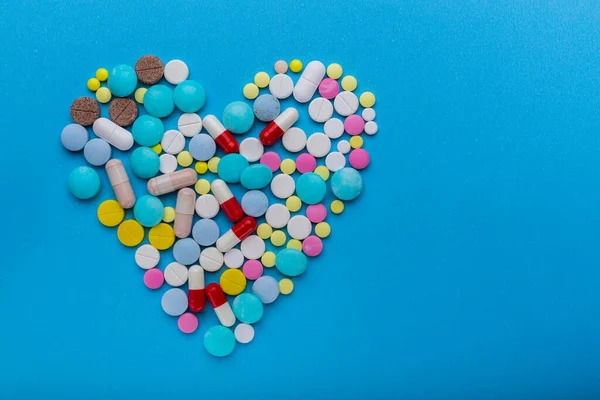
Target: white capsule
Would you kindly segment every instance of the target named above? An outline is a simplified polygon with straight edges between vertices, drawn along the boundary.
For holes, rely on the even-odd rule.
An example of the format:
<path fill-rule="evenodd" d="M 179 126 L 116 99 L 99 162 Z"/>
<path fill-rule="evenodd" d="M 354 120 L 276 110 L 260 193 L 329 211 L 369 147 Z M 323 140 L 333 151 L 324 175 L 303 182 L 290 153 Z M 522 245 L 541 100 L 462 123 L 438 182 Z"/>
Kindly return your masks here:
<path fill-rule="evenodd" d="M 206 115 L 203 120 L 203 126 L 213 139 L 215 139 L 227 130 L 218 119 L 213 115 Z"/>
<path fill-rule="evenodd" d="M 232 249 L 236 244 L 240 243 L 240 239 L 235 235 L 231 229 L 230 229 L 217 240 L 216 245 L 217 249 L 221 252 L 225 253 Z"/>
<path fill-rule="evenodd" d="M 196 198 L 194 190 L 187 188 L 182 188 L 178 193 L 176 203 L 176 211 L 174 223 L 174 233 L 179 238 L 185 238 L 190 235 L 192 227 L 193 215 L 194 215 Z"/>
<path fill-rule="evenodd" d="M 234 315 L 229 302 L 225 302 L 225 303 L 218 307 L 214 309 L 217 316 L 221 324 L 226 327 L 230 327 L 234 325 L 236 321 L 235 315 Z"/>
<path fill-rule="evenodd" d="M 274 121 L 281 129 L 282 131 L 286 131 L 296 123 L 299 117 L 299 114 L 296 108 L 289 107 L 280 114 Z"/>
<path fill-rule="evenodd" d="M 294 86 L 293 95 L 296 100 L 301 103 L 306 103 L 311 99 L 318 87 L 325 74 L 325 66 L 320 61 L 311 61 L 306 67 L 295 87 Z"/>
<path fill-rule="evenodd" d="M 221 205 L 231 199 L 233 195 L 226 182 L 220 179 L 215 179 L 211 184 L 211 190 L 214 194 L 214 195 L 217 200 Z"/>
<path fill-rule="evenodd" d="M 131 133 L 125 129 L 117 125 L 107 118 L 98 118 L 93 125 L 93 130 L 96 135 L 115 147 L 122 151 L 128 151 L 133 145 L 133 137 Z"/>
<path fill-rule="evenodd" d="M 205 288 L 204 269 L 198 265 L 194 265 L 190 267 L 188 274 L 188 290 L 200 290 Z"/>

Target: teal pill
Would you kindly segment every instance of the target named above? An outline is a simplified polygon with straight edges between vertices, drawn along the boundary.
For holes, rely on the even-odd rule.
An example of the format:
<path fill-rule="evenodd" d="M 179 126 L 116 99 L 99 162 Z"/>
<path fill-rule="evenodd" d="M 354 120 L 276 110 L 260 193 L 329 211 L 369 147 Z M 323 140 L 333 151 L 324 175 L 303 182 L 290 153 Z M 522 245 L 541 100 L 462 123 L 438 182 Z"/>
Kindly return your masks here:
<path fill-rule="evenodd" d="M 228 328 L 221 325 L 217 325 L 208 329 L 204 336 L 204 344 L 207 351 L 212 355 L 218 357 L 223 357 L 229 355 L 234 350 L 236 342 L 233 332 Z"/>
<path fill-rule="evenodd" d="M 148 89 L 144 96 L 144 105 L 148 113 L 154 117 L 161 118 L 168 116 L 173 112 L 174 108 L 173 92 L 169 87 L 162 85 L 154 85 Z"/>
<path fill-rule="evenodd" d="M 158 173 L 160 166 L 160 161 L 159 157 L 155 151 L 148 147 L 139 147 L 130 155 L 130 165 L 133 172 L 138 178 L 147 179 L 154 177 Z"/>
<path fill-rule="evenodd" d="M 253 294 L 248 293 L 244 293 L 237 296 L 234 300 L 232 306 L 233 311 L 237 319 L 244 323 L 251 324 L 258 322 L 263 317 L 263 305 L 260 299 Z"/>
<path fill-rule="evenodd" d="M 192 80 L 187 80 L 178 84 L 175 89 L 173 96 L 175 105 L 182 111 L 186 113 L 194 113 L 201 109 L 205 103 L 206 99 L 206 94 L 204 88 L 199 82 Z"/>
<path fill-rule="evenodd" d="M 236 101 L 227 105 L 223 111 L 222 122 L 226 129 L 235 134 L 242 134 L 248 132 L 252 126 L 255 118 L 252 108 L 249 105 L 242 101 Z"/>
<path fill-rule="evenodd" d="M 240 177 L 241 185 L 247 189 L 261 189 L 267 186 L 271 182 L 273 175 L 273 173 L 269 167 L 263 164 L 255 164 L 245 168 L 242 172 Z"/>
<path fill-rule="evenodd" d="M 115 67 L 109 75 L 107 84 L 112 94 L 117 97 L 125 97 L 131 95 L 136 88 L 138 80 L 135 71 L 132 67 L 123 64 Z"/>
<path fill-rule="evenodd" d="M 326 193 L 326 183 L 318 174 L 311 172 L 300 175 L 296 182 L 296 192 L 299 198 L 305 203 L 311 205 L 316 204 L 322 201 Z"/>
<path fill-rule="evenodd" d="M 306 270 L 307 264 L 307 258 L 305 254 L 295 249 L 291 248 L 287 248 L 280 251 L 276 256 L 276 268 L 283 274 L 289 276 L 297 276 L 301 274 Z"/>
<path fill-rule="evenodd" d="M 68 179 L 68 185 L 69 189 L 74 196 L 80 199 L 88 199 L 94 197 L 98 192 L 100 188 L 100 179 L 98 174 L 93 168 L 83 166 L 85 167 L 78 167 L 71 172 Z"/>
<path fill-rule="evenodd" d="M 145 195 L 138 199 L 134 207 L 134 218 L 143 226 L 148 227 L 152 227 L 157 225 L 161 222 L 164 215 L 164 206 L 160 199 L 151 195 Z"/>
<path fill-rule="evenodd" d="M 221 159 L 218 165 L 218 174 L 220 178 L 224 181 L 228 183 L 239 183 L 241 176 L 242 172 L 249 166 L 247 159 L 239 154 L 235 153 L 226 155 Z"/>
<path fill-rule="evenodd" d="M 334 173 L 331 179 L 331 186 L 333 194 L 340 199 L 345 201 L 352 200 L 359 196 L 362 190 L 363 182 L 361 175 L 355 168 L 342 168 Z"/>
<path fill-rule="evenodd" d="M 150 147 L 156 145 L 161 141 L 165 131 L 163 122 L 158 118 L 148 115 L 144 115 L 137 118 L 134 123 L 132 129 L 132 134 L 135 141 L 141 146 L 146 146 Z"/>

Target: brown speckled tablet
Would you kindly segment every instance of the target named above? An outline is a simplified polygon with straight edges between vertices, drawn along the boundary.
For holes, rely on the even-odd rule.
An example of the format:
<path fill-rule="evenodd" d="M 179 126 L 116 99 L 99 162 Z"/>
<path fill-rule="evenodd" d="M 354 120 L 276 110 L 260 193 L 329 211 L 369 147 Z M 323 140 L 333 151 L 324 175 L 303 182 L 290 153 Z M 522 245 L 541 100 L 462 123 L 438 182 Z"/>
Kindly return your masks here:
<path fill-rule="evenodd" d="M 129 98 L 117 98 L 112 101 L 109 107 L 109 116 L 112 121 L 116 124 L 123 127 L 130 125 L 134 122 L 138 114 L 138 110 L 137 106 L 133 100 Z"/>
<path fill-rule="evenodd" d="M 163 77 L 164 69 L 164 65 L 162 61 L 157 57 L 153 55 L 145 55 L 139 59 L 136 63 L 135 67 L 135 71 L 139 81 L 145 84 L 154 84 L 158 82 Z"/>
<path fill-rule="evenodd" d="M 83 96 L 76 99 L 72 104 L 70 109 L 70 113 L 73 120 L 77 123 L 83 126 L 89 126 L 93 124 L 95 120 L 100 117 L 100 108 L 97 102 L 93 98 Z"/>

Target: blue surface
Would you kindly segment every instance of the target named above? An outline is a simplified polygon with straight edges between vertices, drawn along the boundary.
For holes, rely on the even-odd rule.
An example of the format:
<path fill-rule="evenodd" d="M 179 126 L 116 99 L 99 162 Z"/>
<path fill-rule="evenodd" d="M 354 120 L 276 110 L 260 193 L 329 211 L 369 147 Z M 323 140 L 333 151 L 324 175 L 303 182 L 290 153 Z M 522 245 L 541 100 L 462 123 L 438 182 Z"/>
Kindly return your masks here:
<path fill-rule="evenodd" d="M 358 1 L 251 2 L 241 7 L 233 2 L 171 2 L 152 0 L 105 3 L 101 2 L 4 1 L 0 21 L 1 101 L 0 125 L 6 134 L 1 173 L 3 222 L 0 300 L 2 305 L 0 399 L 50 398 L 219 398 L 358 399 L 404 398 L 409 399 L 592 399 L 600 397 L 600 304 L 599 287 L 600 115 L 600 4 L 596 1 Z M 115 229 L 99 225 L 95 208 L 112 194 L 104 172 L 100 195 L 88 202 L 76 201 L 65 186 L 69 171 L 85 163 L 82 153 L 69 153 L 60 143 L 61 129 L 70 122 L 69 107 L 74 98 L 87 94 L 86 83 L 98 68 L 134 63 L 150 51 L 165 61 L 181 57 L 190 67 L 190 78 L 202 81 L 208 99 L 202 113 L 220 115 L 226 103 L 242 99 L 241 90 L 259 70 L 270 71 L 277 58 L 338 62 L 359 80 L 359 91 L 374 91 L 380 132 L 364 141 L 373 161 L 363 174 L 365 191 L 338 216 L 328 215 L 333 230 L 321 255 L 309 261 L 307 272 L 295 280 L 294 292 L 267 306 L 252 343 L 238 346 L 230 357 L 216 360 L 203 349 L 203 332 L 218 321 L 207 305 L 196 334 L 184 335 L 177 328 L 177 320 L 161 311 L 161 297 L 167 287 L 151 292 L 142 283 L 143 271 L 134 265 L 134 249 L 119 245 Z M 131 176 L 137 194 L 143 194 L 144 181 Z M 313 126 L 305 117 L 299 125 L 310 134 Z M 173 130 L 177 118 L 171 117 L 164 126 Z M 254 137 L 263 124 L 256 122 L 251 132 Z M 128 167 L 127 155 L 114 151 Z M 174 195 L 164 204 L 175 205 Z"/>

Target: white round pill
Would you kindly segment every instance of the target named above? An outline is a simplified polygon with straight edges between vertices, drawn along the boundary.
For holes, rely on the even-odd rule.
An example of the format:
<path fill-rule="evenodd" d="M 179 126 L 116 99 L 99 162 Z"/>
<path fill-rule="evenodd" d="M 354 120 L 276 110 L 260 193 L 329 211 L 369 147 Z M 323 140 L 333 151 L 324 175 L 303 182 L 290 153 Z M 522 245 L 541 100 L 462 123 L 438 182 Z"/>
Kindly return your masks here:
<path fill-rule="evenodd" d="M 304 149 L 307 141 L 307 137 L 304 131 L 301 128 L 293 127 L 287 130 L 284 134 L 282 138 L 282 143 L 285 149 L 291 152 L 298 152 Z"/>
<path fill-rule="evenodd" d="M 135 255 L 135 261 L 137 265 L 141 268 L 146 270 L 154 268 L 160 260 L 160 252 L 153 246 L 149 244 L 146 244 L 141 246 L 136 250 Z"/>
<path fill-rule="evenodd" d="M 187 65 L 182 61 L 177 59 L 169 61 L 165 66 L 164 71 L 164 76 L 167 81 L 172 84 L 176 85 L 184 81 L 188 78 L 189 74 L 189 69 Z"/>
<path fill-rule="evenodd" d="M 344 132 L 344 122 L 337 118 L 330 118 L 324 125 L 324 131 L 327 136 L 332 139 L 336 139 L 340 137 Z"/>
<path fill-rule="evenodd" d="M 334 102 L 335 111 L 342 116 L 348 116 L 355 113 L 357 110 L 359 105 L 359 101 L 356 95 L 352 92 L 347 91 L 343 91 L 335 97 Z"/>
<path fill-rule="evenodd" d="M 267 210 L 265 217 L 268 224 L 273 228 L 277 229 L 285 227 L 290 219 L 290 212 L 287 207 L 282 204 L 272 204 Z"/>
<path fill-rule="evenodd" d="M 167 283 L 173 287 L 177 287 L 181 286 L 187 282 L 188 278 L 188 268 L 185 266 L 177 262 L 172 262 L 168 264 L 164 271 L 164 278 Z"/>
<path fill-rule="evenodd" d="M 306 216 L 300 215 L 296 215 L 290 219 L 287 225 L 287 230 L 290 236 L 295 239 L 302 240 L 308 237 L 312 230 L 312 225 L 310 221 Z"/>
<path fill-rule="evenodd" d="M 270 81 L 269 86 L 269 90 L 273 96 L 279 99 L 284 99 L 289 97 L 292 93 L 294 88 L 294 84 L 292 80 L 288 75 L 284 74 L 276 74 Z"/>
<path fill-rule="evenodd" d="M 331 171 L 334 172 L 342 168 L 346 165 L 346 159 L 344 155 L 340 152 L 332 152 L 327 155 L 325 162 L 326 167 Z"/>
<path fill-rule="evenodd" d="M 326 135 L 322 133 L 315 133 L 308 137 L 307 144 L 307 149 L 310 154 L 317 158 L 323 157 L 328 154 L 331 148 L 331 142 L 330 138 Z"/>
<path fill-rule="evenodd" d="M 349 141 L 345 140 L 340 140 L 342 141 L 338 142 L 337 147 L 338 151 L 343 154 L 347 154 L 351 149 L 351 145 L 350 145 Z"/>
<path fill-rule="evenodd" d="M 264 253 L 266 248 L 265 243 L 259 236 L 255 235 L 251 235 L 242 241 L 241 246 L 241 251 L 244 256 L 248 259 L 253 260 L 259 259 Z"/>
<path fill-rule="evenodd" d="M 179 117 L 178 122 L 178 130 L 186 137 L 192 137 L 198 134 L 202 129 L 202 120 L 200 116 L 195 113 L 184 113 Z"/>
<path fill-rule="evenodd" d="M 375 119 L 376 115 L 376 113 L 374 109 L 372 108 L 365 108 L 362 112 L 362 118 L 366 121 L 372 121 Z"/>
<path fill-rule="evenodd" d="M 205 194 L 198 197 L 195 207 L 196 212 L 200 217 L 205 218 L 211 218 L 215 217 L 218 213 L 220 208 L 219 204 L 217 200 L 213 195 L 209 194 Z"/>
<path fill-rule="evenodd" d="M 225 265 L 229 268 L 239 268 L 243 265 L 244 261 L 244 257 L 242 252 L 238 249 L 235 248 L 230 250 L 224 254 L 224 261 Z"/>
<path fill-rule="evenodd" d="M 332 117 L 333 113 L 333 106 L 330 100 L 320 97 L 311 101 L 309 108 L 309 116 L 316 122 L 322 123 L 328 120 Z"/>
<path fill-rule="evenodd" d="M 171 154 L 162 154 L 159 158 L 160 162 L 160 166 L 159 167 L 160 172 L 164 174 L 168 173 L 173 172 L 177 169 L 178 164 L 177 160 L 175 156 Z"/>
<path fill-rule="evenodd" d="M 224 255 L 215 247 L 210 247 L 203 250 L 200 255 L 200 265 L 205 271 L 210 272 L 215 272 L 219 270 L 223 264 L 224 260 Z"/>
<path fill-rule="evenodd" d="M 369 121 L 365 124 L 364 129 L 365 133 L 368 135 L 372 135 L 376 134 L 378 130 L 378 126 L 376 122 L 372 121 Z"/>
<path fill-rule="evenodd" d="M 255 334 L 254 329 L 251 325 L 244 323 L 240 323 L 235 327 L 234 333 L 236 340 L 240 343 L 245 344 L 250 343 L 253 339 Z"/>
<path fill-rule="evenodd" d="M 182 133 L 177 130 L 169 130 L 165 132 L 165 133 L 161 142 L 162 149 L 169 154 L 177 154 L 181 152 L 185 147 L 186 142 L 184 137 Z"/>
<path fill-rule="evenodd" d="M 254 162 L 259 160 L 262 156 L 264 152 L 264 147 L 258 138 L 246 138 L 240 143 L 239 148 L 239 153 L 243 156 L 250 162 Z"/>
<path fill-rule="evenodd" d="M 294 194 L 295 188 L 295 182 L 291 175 L 284 174 L 280 174 L 275 176 L 271 182 L 271 190 L 273 195 L 281 199 L 286 199 Z"/>

